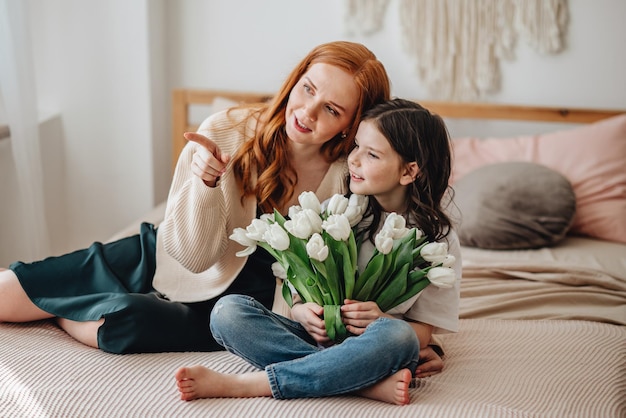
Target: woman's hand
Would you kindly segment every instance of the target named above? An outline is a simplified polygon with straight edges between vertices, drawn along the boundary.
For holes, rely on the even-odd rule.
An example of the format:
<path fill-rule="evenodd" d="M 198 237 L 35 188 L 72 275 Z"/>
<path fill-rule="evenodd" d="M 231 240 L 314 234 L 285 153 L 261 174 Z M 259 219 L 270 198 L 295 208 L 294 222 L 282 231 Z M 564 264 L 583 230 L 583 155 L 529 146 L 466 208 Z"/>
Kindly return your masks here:
<path fill-rule="evenodd" d="M 391 317 L 382 312 L 376 303 L 372 301 L 364 302 L 354 300 L 346 299 L 341 307 L 342 317 L 344 324 L 349 332 L 355 335 L 360 335 L 364 333 L 367 326 L 380 317 Z"/>
<path fill-rule="evenodd" d="M 298 303 L 294 304 L 291 311 L 293 319 L 300 323 L 305 329 L 314 339 L 318 344 L 326 346 L 331 342 L 326 332 L 324 320 L 322 319 L 323 311 L 323 307 L 311 302 L 307 303 Z"/>
<path fill-rule="evenodd" d="M 193 156 L 191 169 L 194 174 L 202 179 L 205 184 L 210 187 L 216 187 L 218 181 L 220 177 L 226 170 L 226 166 L 230 159 L 230 154 L 222 154 L 217 144 L 205 136 L 197 133 L 188 132 L 183 135 L 187 140 L 197 144 Z"/>

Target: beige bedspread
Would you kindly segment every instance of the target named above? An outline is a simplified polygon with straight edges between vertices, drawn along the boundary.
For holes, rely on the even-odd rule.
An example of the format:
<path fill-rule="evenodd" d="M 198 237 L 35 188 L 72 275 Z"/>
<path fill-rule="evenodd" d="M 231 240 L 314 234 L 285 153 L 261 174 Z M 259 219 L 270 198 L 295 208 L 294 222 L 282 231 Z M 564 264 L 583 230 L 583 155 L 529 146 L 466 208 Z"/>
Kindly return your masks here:
<path fill-rule="evenodd" d="M 535 319 L 574 319 L 596 321 L 622 325 L 626 325 L 626 245 L 580 237 L 569 237 L 555 247 L 535 250 L 501 251 L 490 251 L 463 247 L 463 275 L 461 291 L 461 318 Z"/>
<path fill-rule="evenodd" d="M 411 391 L 411 405 L 398 407 L 351 396 L 283 401 L 271 399 L 220 399 L 185 402 L 179 400 L 173 375 L 181 365 L 203 364 L 224 372 L 239 373 L 253 368 L 236 356 L 226 353 L 178 353 L 114 355 L 86 347 L 71 338 L 49 321 L 27 324 L 0 324 L 0 417 L 387 417 L 609 417 L 626 418 L 626 245 L 570 236 L 554 248 L 503 252 L 463 248 L 464 272 L 461 289 L 461 321 L 459 333 L 442 335 L 446 352 L 444 372 L 419 381 Z M 158 222 L 162 207 L 145 220 Z M 121 234 L 132 233 L 138 222 Z"/>
<path fill-rule="evenodd" d="M 333 398 L 283 401 L 266 398 L 237 400 L 230 399 L 179 401 L 174 381 L 174 372 L 180 365 L 203 364 L 225 372 L 238 373 L 252 368 L 236 356 L 226 353 L 179 353 L 115 355 L 88 348 L 73 340 L 49 322 L 20 325 L 0 324 L 0 417 L 366 417 L 625 417 L 626 411 L 626 327 L 582 321 L 499 320 L 467 319 L 461 321 L 460 333 L 443 337 L 448 352 L 444 373 L 418 381 L 417 387 L 411 390 L 411 405 L 399 407 L 350 396 Z"/>

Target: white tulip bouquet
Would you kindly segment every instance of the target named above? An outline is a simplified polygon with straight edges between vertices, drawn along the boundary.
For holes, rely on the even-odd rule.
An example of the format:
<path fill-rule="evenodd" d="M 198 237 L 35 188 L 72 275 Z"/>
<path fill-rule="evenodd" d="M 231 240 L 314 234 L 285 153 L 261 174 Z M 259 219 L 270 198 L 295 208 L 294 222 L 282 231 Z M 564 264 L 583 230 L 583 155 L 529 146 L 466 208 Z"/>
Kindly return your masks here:
<path fill-rule="evenodd" d="M 356 240 L 353 228 L 360 222 L 368 205 L 368 197 L 354 194 L 348 198 L 339 194 L 334 195 L 323 207 L 313 192 L 303 192 L 298 199 L 300 205 L 291 206 L 286 220 L 276 209 L 273 214 L 265 214 L 254 220 L 246 229 L 236 228 L 230 238 L 247 248 L 236 254 L 242 257 L 253 253 L 258 246 L 264 248 L 277 260 L 272 267 L 275 275 L 285 280 L 282 293 L 289 306 L 293 305 L 292 290 L 298 293 L 303 302 L 313 302 L 324 307 L 325 326 L 330 339 L 339 342 L 347 337 L 348 333 L 342 321 L 340 307 L 346 299 L 376 302 L 381 310 L 385 312 L 410 299 L 431 283 L 440 287 L 453 287 L 456 277 L 451 267 L 455 258 L 448 254 L 446 243 L 428 242 L 419 229 L 406 227 L 405 217 L 392 213 L 387 216 L 383 226 L 374 238 L 376 249 L 363 270 L 359 271 L 357 261 L 360 245 Z"/>

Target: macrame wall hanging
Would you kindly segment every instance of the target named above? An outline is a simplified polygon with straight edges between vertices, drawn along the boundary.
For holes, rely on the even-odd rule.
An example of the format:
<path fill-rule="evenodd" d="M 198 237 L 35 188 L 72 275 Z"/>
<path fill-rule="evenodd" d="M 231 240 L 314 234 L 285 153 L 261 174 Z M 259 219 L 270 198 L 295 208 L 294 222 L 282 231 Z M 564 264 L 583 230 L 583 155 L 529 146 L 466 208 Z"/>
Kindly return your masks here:
<path fill-rule="evenodd" d="M 528 42 L 533 49 L 545 54 L 559 53 L 564 47 L 563 39 L 567 24 L 567 0 L 399 0 L 400 24 L 406 50 L 416 60 L 418 76 L 425 83 L 433 98 L 442 99 L 473 100 L 500 89 L 500 59 L 513 59 L 513 52 L 518 36 Z M 350 33 L 371 34 L 382 29 L 384 16 L 389 0 L 347 0 L 346 27 Z"/>

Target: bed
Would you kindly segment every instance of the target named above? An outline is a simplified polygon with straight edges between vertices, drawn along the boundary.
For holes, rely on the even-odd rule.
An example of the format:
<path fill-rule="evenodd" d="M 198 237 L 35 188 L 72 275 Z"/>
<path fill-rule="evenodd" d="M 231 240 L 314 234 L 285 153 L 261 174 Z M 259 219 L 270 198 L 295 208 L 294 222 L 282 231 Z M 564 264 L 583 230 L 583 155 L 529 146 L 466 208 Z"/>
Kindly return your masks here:
<path fill-rule="evenodd" d="M 352 396 L 282 401 L 267 398 L 249 399 L 206 399 L 187 402 L 179 400 L 173 373 L 182 365 L 200 364 L 234 374 L 253 368 L 229 352 L 114 355 L 89 348 L 73 340 L 49 321 L 21 324 L 0 324 L 0 416 L 5 417 L 278 417 L 283 416 L 340 417 L 504 417 L 626 417 L 626 115 L 625 111 L 545 108 L 540 107 L 420 102 L 446 118 L 466 120 L 511 119 L 573 123 L 569 128 L 540 134 L 482 138 L 454 133 L 454 165 L 452 185 L 456 192 L 464 270 L 461 293 L 460 332 L 440 336 L 445 350 L 445 370 L 440 374 L 414 382 L 410 405 L 399 407 Z M 176 90 L 173 94 L 173 164 L 184 143 L 182 132 L 192 130 L 205 115 L 234 103 L 269 100 L 269 94 L 195 90 Z M 161 204 L 130 227 L 119 232 L 112 239 L 134 233 L 140 221 L 159 222 L 165 208 Z M 526 219 L 525 201 L 550 214 L 537 213 L 533 220 Z M 505 204 L 518 199 L 513 208 Z"/>

